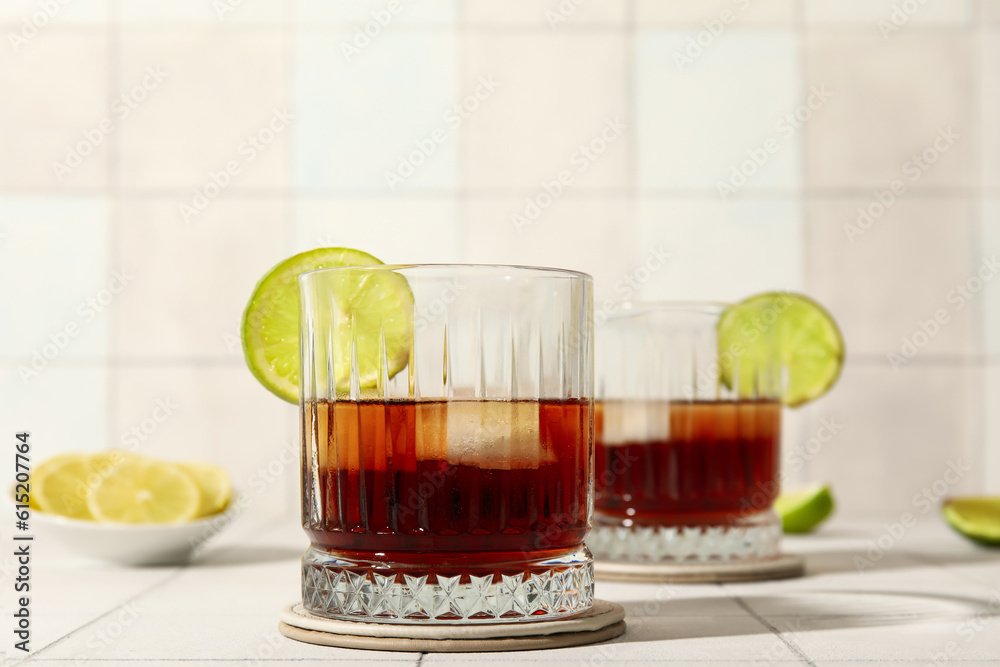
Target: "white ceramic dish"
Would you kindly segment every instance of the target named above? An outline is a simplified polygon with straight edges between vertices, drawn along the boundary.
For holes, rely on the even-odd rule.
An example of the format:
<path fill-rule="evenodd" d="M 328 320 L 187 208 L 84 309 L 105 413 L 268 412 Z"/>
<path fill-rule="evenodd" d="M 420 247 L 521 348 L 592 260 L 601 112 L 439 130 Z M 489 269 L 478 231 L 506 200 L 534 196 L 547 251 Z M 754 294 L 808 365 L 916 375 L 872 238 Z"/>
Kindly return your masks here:
<path fill-rule="evenodd" d="M 36 535 L 36 540 L 59 543 L 74 555 L 128 565 L 167 565 L 184 563 L 210 539 L 226 528 L 235 517 L 224 513 L 182 524 L 119 524 L 85 521 L 32 511 L 28 534 Z"/>

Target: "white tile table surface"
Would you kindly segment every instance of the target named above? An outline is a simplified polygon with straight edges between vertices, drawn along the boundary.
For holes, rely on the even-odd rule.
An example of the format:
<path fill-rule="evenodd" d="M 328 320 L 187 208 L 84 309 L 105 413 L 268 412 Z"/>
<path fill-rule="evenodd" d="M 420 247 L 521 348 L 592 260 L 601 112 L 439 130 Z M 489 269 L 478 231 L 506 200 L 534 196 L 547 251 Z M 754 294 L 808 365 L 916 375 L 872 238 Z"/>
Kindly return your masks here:
<path fill-rule="evenodd" d="M 25 659 L 4 646 L 9 664 L 105 666 L 147 663 L 159 665 L 342 665 L 530 664 L 592 666 L 623 664 L 771 665 L 952 664 L 964 667 L 1000 663 L 1000 553 L 972 546 L 949 531 L 932 513 L 901 534 L 888 528 L 900 517 L 837 518 L 816 535 L 786 540 L 786 549 L 806 555 L 808 576 L 794 580 L 759 583 L 678 586 L 598 583 L 597 595 L 626 606 L 629 628 L 624 637 L 602 645 L 545 651 L 493 654 L 426 654 L 377 652 L 316 647 L 285 639 L 277 633 L 277 610 L 298 596 L 298 560 L 306 541 L 295 520 L 246 516 L 187 567 L 125 568 L 67 559 L 56 545 L 36 541 L 32 597 L 33 628 L 32 653 Z"/>

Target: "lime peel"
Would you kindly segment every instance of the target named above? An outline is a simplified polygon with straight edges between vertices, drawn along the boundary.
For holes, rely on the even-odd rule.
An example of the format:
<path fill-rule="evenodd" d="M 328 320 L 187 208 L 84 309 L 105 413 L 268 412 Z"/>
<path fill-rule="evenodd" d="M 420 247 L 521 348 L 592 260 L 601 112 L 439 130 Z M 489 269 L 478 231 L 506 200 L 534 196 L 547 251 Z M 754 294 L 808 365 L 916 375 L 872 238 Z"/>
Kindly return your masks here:
<path fill-rule="evenodd" d="M 792 534 L 809 532 L 813 530 L 833 513 L 835 506 L 833 495 L 829 485 L 816 484 L 802 489 L 797 489 L 781 493 L 774 503 L 774 508 L 781 518 L 784 532 Z"/>
<path fill-rule="evenodd" d="M 988 546 L 1000 546 L 1000 497 L 981 497 L 966 497 L 947 499 L 941 508 L 946 521 L 956 532 L 977 543 Z"/>

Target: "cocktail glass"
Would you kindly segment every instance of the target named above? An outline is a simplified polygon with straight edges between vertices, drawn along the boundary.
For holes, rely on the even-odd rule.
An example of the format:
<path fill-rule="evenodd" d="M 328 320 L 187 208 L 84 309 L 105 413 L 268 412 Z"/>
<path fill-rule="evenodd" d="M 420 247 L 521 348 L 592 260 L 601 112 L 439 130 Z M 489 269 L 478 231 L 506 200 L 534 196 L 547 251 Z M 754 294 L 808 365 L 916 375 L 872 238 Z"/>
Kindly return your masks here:
<path fill-rule="evenodd" d="M 593 463 L 593 391 L 592 280 L 587 274 L 543 268 L 463 265 L 398 265 L 322 269 L 301 275 L 301 342 L 302 522 L 311 542 L 302 564 L 302 599 L 308 612 L 329 618 L 390 623 L 483 623 L 541 621 L 585 612 L 593 604 L 593 564 L 583 541 L 591 523 Z M 375 325 L 358 317 L 359 293 L 379 312 Z"/>
<path fill-rule="evenodd" d="M 762 321 L 740 333 L 767 353 L 750 363 L 742 354 L 743 341 L 726 341 L 732 348 L 720 349 L 716 326 L 726 306 L 712 303 L 631 304 L 601 327 L 597 335 L 597 363 L 595 527 L 587 543 L 598 560 L 673 563 L 767 559 L 778 555 L 781 527 L 772 505 L 779 488 L 782 371 L 774 344 L 772 327 Z"/>

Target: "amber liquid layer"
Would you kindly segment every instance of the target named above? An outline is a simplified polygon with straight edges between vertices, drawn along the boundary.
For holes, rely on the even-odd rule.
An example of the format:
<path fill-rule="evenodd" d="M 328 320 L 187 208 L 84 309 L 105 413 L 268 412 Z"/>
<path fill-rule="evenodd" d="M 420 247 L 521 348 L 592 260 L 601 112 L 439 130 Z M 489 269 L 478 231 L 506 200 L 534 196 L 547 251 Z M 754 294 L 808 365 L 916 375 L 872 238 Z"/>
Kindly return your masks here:
<path fill-rule="evenodd" d="M 597 405 L 595 500 L 595 509 L 599 516 L 628 520 L 637 525 L 671 525 L 718 523 L 769 509 L 778 491 L 777 478 L 780 436 L 780 405 L 773 401 L 668 402 L 609 401 Z"/>
<path fill-rule="evenodd" d="M 317 401 L 304 405 L 303 524 L 314 545 L 356 558 L 403 563 L 512 563 L 541 558 L 580 546 L 589 524 L 591 408 L 587 401 L 499 401 L 387 402 Z"/>

